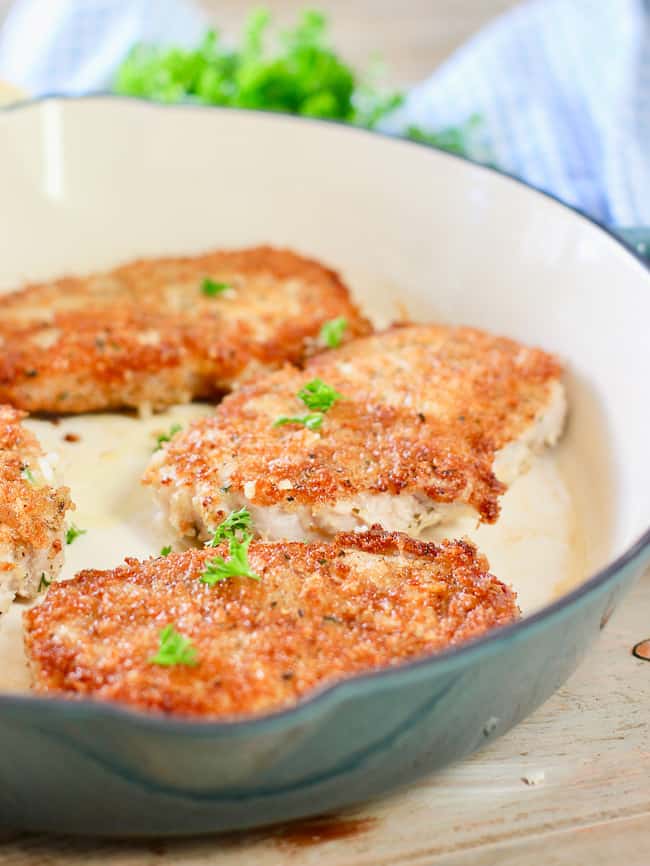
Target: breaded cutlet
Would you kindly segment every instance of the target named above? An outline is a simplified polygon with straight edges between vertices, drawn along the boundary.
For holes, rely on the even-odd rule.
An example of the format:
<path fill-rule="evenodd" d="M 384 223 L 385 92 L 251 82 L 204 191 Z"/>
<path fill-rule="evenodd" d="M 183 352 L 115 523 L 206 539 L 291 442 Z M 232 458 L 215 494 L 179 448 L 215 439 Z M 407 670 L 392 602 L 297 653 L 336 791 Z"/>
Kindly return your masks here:
<path fill-rule="evenodd" d="M 58 575 L 62 565 L 65 539 L 65 513 L 71 506 L 68 488 L 57 486 L 54 470 L 49 459 L 43 452 L 35 436 L 22 425 L 24 413 L 7 406 L 0 406 L 0 614 L 6 612 L 15 597 L 32 598 Z"/>
<path fill-rule="evenodd" d="M 559 361 L 545 352 L 471 328 L 414 324 L 353 341 L 342 348 L 310 358 L 303 371 L 286 366 L 227 397 L 212 415 L 196 421 L 155 454 L 144 477 L 177 532 L 205 539 L 229 511 L 246 506 L 261 537 L 272 539 L 317 539 L 379 523 L 386 529 L 417 535 L 429 526 L 471 510 L 487 523 L 497 520 L 500 495 L 542 447 L 555 443 L 562 431 L 566 408 Z M 336 395 L 330 409 L 313 411 L 323 390 Z"/>
<path fill-rule="evenodd" d="M 192 550 L 142 562 L 132 559 L 112 571 L 83 571 L 75 579 L 55 584 L 41 603 L 25 613 L 26 650 L 37 692 L 114 701 L 144 709 L 204 718 L 227 718 L 265 713 L 291 706 L 314 690 L 357 674 L 421 658 L 486 634 L 487 630 L 513 622 L 519 615 L 514 592 L 489 573 L 487 561 L 467 541 L 446 541 L 438 546 L 376 529 L 366 532 L 339 535 L 329 544 L 251 542 L 247 562 L 259 579 L 235 577 L 210 585 L 200 579 L 213 556 L 228 557 L 225 543 L 214 549 Z M 165 633 L 174 651 L 161 656 Z"/>
<path fill-rule="evenodd" d="M 370 332 L 369 323 L 360 315 L 339 275 L 317 262 L 285 250 L 261 247 L 235 251 L 219 251 L 192 257 L 142 260 L 84 277 L 67 277 L 31 286 L 0 297 L 0 401 L 32 412 L 77 413 L 128 407 L 159 409 L 171 404 L 220 395 L 261 370 L 277 368 L 285 361 L 298 362 L 317 344 L 322 325 L 334 319 L 345 318 L 344 340 Z"/>

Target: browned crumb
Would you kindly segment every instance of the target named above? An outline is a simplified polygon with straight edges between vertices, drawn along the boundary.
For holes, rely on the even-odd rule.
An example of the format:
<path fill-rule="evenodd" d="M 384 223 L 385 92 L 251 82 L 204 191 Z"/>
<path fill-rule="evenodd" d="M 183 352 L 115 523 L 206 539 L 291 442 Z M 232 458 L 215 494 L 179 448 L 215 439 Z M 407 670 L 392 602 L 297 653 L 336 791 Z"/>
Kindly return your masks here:
<path fill-rule="evenodd" d="M 26 645 L 37 691 L 123 702 L 141 708 L 191 716 L 228 717 L 264 713 L 291 705 L 317 688 L 360 673 L 420 658 L 483 635 L 489 629 L 510 623 L 519 616 L 514 593 L 489 573 L 487 561 L 467 541 L 446 541 L 439 545 L 420 542 L 398 533 L 376 530 L 339 536 L 330 544 L 252 542 L 249 551 L 250 565 L 261 579 L 232 578 L 211 586 L 199 581 L 207 560 L 216 555 L 228 556 L 225 548 L 186 551 L 142 562 L 132 559 L 112 571 L 84 571 L 73 580 L 54 585 L 42 603 L 25 614 Z M 196 667 L 178 664 L 167 668 L 152 663 L 162 629 L 171 623 L 196 649 Z"/>
<path fill-rule="evenodd" d="M 0 614 L 6 610 L 16 595 L 26 598 L 34 597 L 43 582 L 47 583 L 58 575 L 63 561 L 65 514 L 71 507 L 68 488 L 55 486 L 41 448 L 35 436 L 21 424 L 25 414 L 8 406 L 0 406 Z"/>
<path fill-rule="evenodd" d="M 324 322 L 340 316 L 347 318 L 346 340 L 368 332 L 370 327 L 352 302 L 347 288 L 336 274 L 319 263 L 286 250 L 262 247 L 238 251 L 220 251 L 198 256 L 134 261 L 108 272 L 81 277 L 66 277 L 0 296 L 0 400 L 32 412 L 75 413 L 126 407 L 161 407 L 219 395 L 261 370 L 276 368 L 286 361 L 299 362 L 310 352 Z M 227 289 L 210 296 L 201 289 L 206 278 Z"/>
<path fill-rule="evenodd" d="M 562 367 L 553 356 L 515 341 L 470 328 L 414 324 L 370 336 L 310 359 L 303 371 L 290 367 L 266 376 L 224 399 L 213 416 L 198 419 L 153 458 L 144 480 L 155 487 L 158 498 L 180 533 L 206 535 L 230 509 L 239 507 L 276 508 L 272 525 L 281 531 L 298 518 L 305 533 L 315 525 L 324 532 L 326 508 L 337 506 L 336 520 L 379 495 L 415 497 L 415 513 L 440 504 L 466 504 L 475 509 L 484 521 L 493 522 L 498 517 L 498 501 L 506 486 L 495 475 L 496 452 L 525 433 L 546 410 L 558 385 Z M 296 396 L 305 384 L 316 377 L 343 395 L 324 416 L 317 432 L 298 424 L 274 425 L 280 416 L 301 416 L 310 411 Z M 388 529 L 403 529 L 407 526 L 389 524 L 393 512 L 360 523 L 380 522 Z"/>

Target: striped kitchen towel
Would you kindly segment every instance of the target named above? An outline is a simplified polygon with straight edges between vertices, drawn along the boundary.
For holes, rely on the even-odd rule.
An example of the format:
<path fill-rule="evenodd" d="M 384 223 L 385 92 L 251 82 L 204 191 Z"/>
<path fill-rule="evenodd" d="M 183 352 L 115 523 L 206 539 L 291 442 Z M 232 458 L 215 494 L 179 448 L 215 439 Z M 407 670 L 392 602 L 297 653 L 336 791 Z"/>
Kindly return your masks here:
<path fill-rule="evenodd" d="M 403 108 L 390 121 L 391 128 L 397 130 L 406 122 L 432 128 L 463 123 L 469 115 L 478 114 L 482 120 L 482 135 L 496 165 L 580 208 L 602 222 L 617 226 L 650 225 L 650 0 L 532 0 L 503 15 L 467 43 L 427 80 L 412 89 Z"/>
<path fill-rule="evenodd" d="M 616 225 L 650 225 L 650 0 L 528 0 L 494 21 L 424 81 L 409 92 L 405 105 L 385 122 L 386 128 L 397 132 L 412 124 L 429 131 L 465 123 L 473 114 L 481 117 L 481 141 L 494 164 L 561 198 L 603 222 Z M 77 93 L 108 89 L 117 65 L 133 43 L 140 40 L 180 44 L 196 42 L 207 23 L 201 13 L 187 0 L 16 0 L 0 35 L 0 76 L 36 95 L 51 92 Z"/>

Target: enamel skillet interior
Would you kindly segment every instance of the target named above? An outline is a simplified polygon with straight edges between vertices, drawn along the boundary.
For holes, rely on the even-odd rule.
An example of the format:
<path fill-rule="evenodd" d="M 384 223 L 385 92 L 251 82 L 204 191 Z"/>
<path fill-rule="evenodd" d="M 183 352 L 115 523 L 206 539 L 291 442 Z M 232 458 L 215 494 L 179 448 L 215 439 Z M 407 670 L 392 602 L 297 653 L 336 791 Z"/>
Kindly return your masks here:
<path fill-rule="evenodd" d="M 440 719 L 471 705 L 457 695 L 458 682 L 470 683 L 477 702 L 482 690 L 472 677 L 478 669 L 512 663 L 512 655 L 541 640 L 550 670 L 541 686 L 529 693 L 515 682 L 500 700 L 521 706 L 502 711 L 501 733 L 561 683 L 593 637 L 593 625 L 647 559 L 650 474 L 645 437 L 650 418 L 640 371 L 650 369 L 650 342 L 645 338 L 650 304 L 646 269 L 629 250 L 585 217 L 510 178 L 425 147 L 327 123 L 223 109 L 158 106 L 121 99 L 94 97 L 30 103 L 0 114 L 0 186 L 9 219 L 0 270 L 0 288 L 65 272 L 98 269 L 135 256 L 193 252 L 216 246 L 241 246 L 264 242 L 287 245 L 337 265 L 381 318 L 394 315 L 396 299 L 417 319 L 458 321 L 503 333 L 554 350 L 567 360 L 572 414 L 563 454 L 563 470 L 584 524 L 590 578 L 578 588 L 520 623 L 469 646 L 392 671 L 379 671 L 324 690 L 292 709 L 259 719 L 200 723 L 146 716 L 117 707 L 7 695 L 0 697 L 0 715 L 28 771 L 4 767 L 13 800 L 0 811 L 34 829 L 61 826 L 57 804 L 44 804 L 48 784 L 28 756 L 28 738 L 48 720 L 55 772 L 68 774 L 71 792 L 103 770 L 112 779 L 105 796 L 112 802 L 114 785 L 135 783 L 142 798 L 142 821 L 121 815 L 122 833 L 199 832 L 247 825 L 251 819 L 235 808 L 244 795 L 270 803 L 252 822 L 266 823 L 377 794 L 411 777 L 381 772 L 365 786 L 357 777 L 340 742 L 354 721 L 413 687 L 446 694 L 438 713 L 407 724 L 425 742 L 435 742 Z M 315 757 L 304 728 L 316 730 L 337 706 L 340 719 L 330 736 L 346 781 L 334 785 L 330 760 Z M 481 743 L 468 733 L 456 745 L 438 749 L 434 760 L 419 759 L 413 776 L 441 765 Z M 187 744 L 197 738 L 220 756 L 187 778 Z M 560 623 L 572 623 L 575 645 L 563 664 L 552 662 L 560 643 L 553 636 Z M 121 832 L 87 818 L 65 818 L 71 832 Z M 299 729 L 305 780 L 287 753 L 287 740 Z M 182 798 L 184 821 L 168 818 L 160 793 Z M 226 759 L 221 749 L 238 741 L 249 757 Z M 40 812 L 27 803 L 26 779 L 40 795 Z M 262 744 L 271 740 L 284 762 L 275 766 Z M 168 768 L 162 772 L 159 749 L 168 749 Z M 211 799 L 229 804 L 217 817 Z M 264 773 L 249 756 L 264 754 Z M 393 759 L 378 747 L 385 768 Z"/>

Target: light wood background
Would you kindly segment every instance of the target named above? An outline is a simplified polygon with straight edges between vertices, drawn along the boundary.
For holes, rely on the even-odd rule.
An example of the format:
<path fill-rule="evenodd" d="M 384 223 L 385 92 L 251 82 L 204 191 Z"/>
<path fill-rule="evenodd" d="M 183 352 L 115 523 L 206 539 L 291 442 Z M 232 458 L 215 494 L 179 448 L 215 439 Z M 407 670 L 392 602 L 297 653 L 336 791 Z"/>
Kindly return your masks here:
<path fill-rule="evenodd" d="M 193 0 L 197 5 L 205 9 L 216 26 L 228 33 L 239 32 L 249 9 L 258 6 L 268 7 L 278 23 L 284 25 L 292 22 L 300 10 L 309 7 L 321 9 L 329 15 L 334 42 L 344 56 L 362 68 L 374 56 L 379 53 L 391 71 L 391 80 L 400 85 L 424 77 L 456 48 L 489 19 L 515 5 L 515 0 Z M 12 1 L 0 0 L 0 23 Z"/>
<path fill-rule="evenodd" d="M 631 645 L 650 635 L 650 579 L 646 577 L 618 611 L 587 661 L 565 687 L 526 722 L 471 759 L 396 796 L 330 822 L 219 839 L 133 844 L 106 844 L 17 836 L 0 840 L 0 866 L 155 866 L 275 866 L 320 864 L 324 866 L 466 866 L 615 866 L 649 866 L 650 857 L 650 743 L 647 732 L 650 703 L 650 664 L 631 657 Z M 312 5 L 330 12 L 335 43 L 346 57 L 362 67 L 376 52 L 383 56 L 395 85 L 421 79 L 489 18 L 514 5 L 513 0 L 312 0 Z M 249 4 L 236 0 L 202 0 L 216 24 L 226 31 L 239 30 Z M 265 4 L 286 24 L 305 3 L 294 0 L 272 0 Z M 7 0 L 0 0 L 0 21 L 7 8 Z M 329 833 L 342 837 L 328 841 Z"/>
<path fill-rule="evenodd" d="M 312 7 L 325 11 L 329 16 L 334 43 L 344 56 L 362 69 L 373 56 L 380 55 L 391 72 L 391 80 L 398 84 L 412 82 L 426 76 L 472 34 L 491 18 L 516 5 L 516 0 L 273 0 L 254 2 L 238 0 L 202 0 L 199 5 L 209 12 L 215 23 L 228 32 L 239 31 L 249 8 L 258 4 L 268 8 L 280 24 L 292 23 L 301 9 Z"/>

